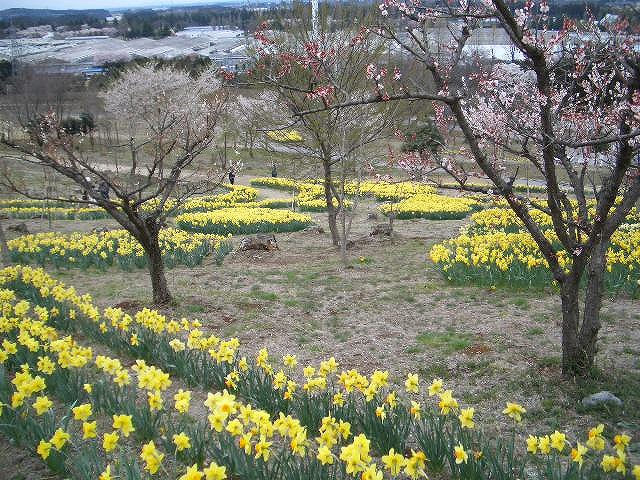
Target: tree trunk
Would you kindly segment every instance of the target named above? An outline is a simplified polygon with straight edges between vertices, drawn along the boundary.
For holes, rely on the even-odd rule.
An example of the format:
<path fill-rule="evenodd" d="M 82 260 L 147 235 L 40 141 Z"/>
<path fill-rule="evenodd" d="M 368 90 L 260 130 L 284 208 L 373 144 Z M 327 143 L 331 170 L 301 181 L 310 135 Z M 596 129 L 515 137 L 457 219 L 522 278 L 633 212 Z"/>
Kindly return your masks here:
<path fill-rule="evenodd" d="M 6 239 L 3 226 L 0 221 L 0 257 L 3 265 L 10 265 L 11 262 L 10 257 L 10 253 L 8 248 Z"/>
<path fill-rule="evenodd" d="M 132 164 L 131 167 L 130 175 L 132 179 L 132 183 L 135 176 L 137 168 L 137 154 L 135 145 L 135 141 L 134 137 L 130 137 L 130 148 Z"/>
<path fill-rule="evenodd" d="M 348 264 L 347 248 L 348 236 L 346 217 L 346 208 L 344 208 L 344 204 L 343 202 L 343 207 L 340 213 L 341 217 L 340 220 L 340 250 L 342 263 L 346 267 Z M 341 200 L 344 202 L 344 198 Z"/>
<path fill-rule="evenodd" d="M 606 266 L 606 256 L 608 245 L 608 241 L 595 244 L 590 262 L 587 268 L 587 279 L 583 319 L 578 338 L 579 356 L 576 363 L 580 371 L 586 374 L 593 366 L 594 361 L 597 350 L 596 343 L 601 325 L 600 320 L 600 314 L 604 289 L 604 274 Z"/>
<path fill-rule="evenodd" d="M 165 268 L 160 249 L 158 236 L 158 232 L 152 232 L 148 242 L 142 243 L 148 258 L 148 266 L 151 278 L 153 295 L 153 301 L 155 305 L 165 305 L 170 303 L 174 300 L 169 291 L 165 273 Z"/>
<path fill-rule="evenodd" d="M 578 345 L 577 332 L 580 318 L 579 299 L 579 279 L 570 277 L 561 284 L 562 322 L 562 373 L 569 376 L 577 373 Z"/>
<path fill-rule="evenodd" d="M 337 223 L 337 211 L 333 204 L 332 183 L 332 177 L 330 161 L 326 159 L 323 159 L 324 177 L 324 184 L 325 196 L 327 207 L 329 227 L 331 233 L 333 246 L 339 246 L 339 235 Z"/>
<path fill-rule="evenodd" d="M 581 316 L 579 304 L 580 280 L 583 276 L 581 272 L 573 274 L 561 287 L 562 310 L 563 315 L 562 328 L 562 371 L 565 376 L 584 376 L 588 374 L 593 366 L 597 349 L 596 345 L 600 326 L 600 314 L 604 289 L 604 273 L 606 266 L 606 254 L 608 246 L 608 241 L 602 241 L 593 247 L 592 254 L 586 270 L 586 288 L 584 302 L 584 309 Z"/>

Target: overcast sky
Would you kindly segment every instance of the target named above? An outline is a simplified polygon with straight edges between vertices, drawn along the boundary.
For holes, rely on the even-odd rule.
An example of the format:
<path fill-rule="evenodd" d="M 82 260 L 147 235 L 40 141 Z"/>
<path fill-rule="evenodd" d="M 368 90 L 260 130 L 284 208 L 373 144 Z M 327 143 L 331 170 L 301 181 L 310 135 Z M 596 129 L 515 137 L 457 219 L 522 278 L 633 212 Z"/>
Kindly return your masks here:
<path fill-rule="evenodd" d="M 167 6 L 187 4 L 216 3 L 215 0 L 210 2 L 200 1 L 153 0 L 93 0 L 89 1 L 85 0 L 56 0 L 52 1 L 40 0 L 0 0 L 0 10 L 10 8 L 35 8 L 58 9 L 78 9 L 101 8 L 111 8 L 134 7 L 156 6 L 160 5 Z"/>

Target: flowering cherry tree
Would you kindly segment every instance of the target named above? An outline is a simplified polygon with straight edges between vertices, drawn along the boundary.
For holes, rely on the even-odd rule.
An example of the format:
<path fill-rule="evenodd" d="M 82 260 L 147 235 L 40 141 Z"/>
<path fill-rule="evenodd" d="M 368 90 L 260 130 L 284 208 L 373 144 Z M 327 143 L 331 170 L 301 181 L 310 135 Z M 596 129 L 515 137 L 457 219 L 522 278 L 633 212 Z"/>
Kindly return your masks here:
<path fill-rule="evenodd" d="M 374 35 L 390 43 L 414 61 L 428 82 L 405 76 L 392 65 L 370 64 L 360 73 L 370 80 L 369 92 L 360 98 L 340 99 L 330 75 L 325 75 L 322 66 L 314 68 L 318 99 L 296 113 L 303 117 L 317 112 L 392 101 L 424 101 L 431 103 L 440 133 L 453 132 L 465 142 L 458 155 L 440 156 L 414 156 L 402 160 L 408 169 L 445 169 L 463 190 L 492 191 L 503 197 L 537 243 L 560 290 L 562 306 L 562 365 L 565 375 L 584 374 L 592 367 L 596 353 L 608 242 L 640 197 L 640 166 L 638 160 L 640 125 L 640 66 L 636 36 L 623 19 L 604 32 L 593 18 L 580 22 L 567 20 L 559 31 L 547 30 L 548 2 L 528 0 L 519 9 L 504 0 L 452 1 L 438 7 L 418 1 L 382 0 L 380 21 L 361 30 L 361 36 Z M 514 63 L 477 61 L 469 53 L 469 39 L 489 18 L 499 24 L 521 61 Z M 513 188 L 519 172 L 504 161 L 505 154 L 527 163 L 545 179 L 546 199 L 537 202 L 517 195 Z M 491 184 L 487 189 L 468 183 L 469 173 L 457 159 L 470 156 Z M 546 234 L 530 213 L 534 208 L 546 212 L 553 221 L 553 235 Z M 430 26 L 434 22 L 446 23 L 449 34 L 445 40 L 436 39 Z M 569 267 L 561 266 L 557 255 L 563 249 L 570 255 Z"/>
<path fill-rule="evenodd" d="M 102 94 L 106 112 L 120 122 L 127 122 L 138 135 L 131 137 L 131 142 L 120 146 L 135 152 L 126 170 L 86 154 L 81 147 L 85 135 L 68 133 L 55 112 L 45 111 L 32 118 L 25 126 L 26 138 L 13 141 L 3 138 L 2 143 L 10 149 L 14 160 L 52 170 L 76 183 L 84 192 L 83 198 L 54 198 L 47 192 L 34 191 L 20 185 L 11 176 L 11 172 L 4 175 L 3 183 L 15 191 L 31 198 L 51 199 L 98 206 L 103 208 L 142 245 L 147 256 L 155 304 L 166 304 L 172 300 L 165 275 L 162 254 L 159 243 L 159 234 L 168 216 L 192 195 L 207 192 L 219 184 L 224 172 L 214 172 L 201 163 L 199 157 L 215 140 L 215 127 L 224 104 L 225 97 L 214 72 L 206 72 L 194 80 L 187 72 L 147 65 L 127 71 Z M 107 172 L 115 170 L 115 175 Z"/>
<path fill-rule="evenodd" d="M 271 103 L 274 113 L 274 124 L 283 129 L 296 128 L 305 140 L 287 146 L 322 168 L 324 191 L 332 242 L 336 246 L 341 245 L 345 255 L 347 228 L 339 228 L 341 222 L 344 227 L 346 214 L 344 180 L 356 178 L 369 164 L 363 157 L 371 158 L 367 147 L 383 136 L 393 123 L 396 109 L 392 104 L 371 104 L 360 110 L 324 109 L 337 99 L 344 102 L 367 94 L 369 78 L 360 74 L 367 66 L 379 61 L 384 53 L 383 42 L 379 39 L 349 27 L 330 33 L 325 18 L 320 31 L 310 32 L 304 28 L 291 30 L 280 34 L 268 30 L 268 25 L 264 22 L 256 33 L 256 69 L 252 73 L 253 83 L 269 88 L 276 98 Z M 314 112 L 301 116 L 297 114 L 316 102 L 323 106 Z M 370 74 L 382 81 L 388 73 L 385 67 Z"/>

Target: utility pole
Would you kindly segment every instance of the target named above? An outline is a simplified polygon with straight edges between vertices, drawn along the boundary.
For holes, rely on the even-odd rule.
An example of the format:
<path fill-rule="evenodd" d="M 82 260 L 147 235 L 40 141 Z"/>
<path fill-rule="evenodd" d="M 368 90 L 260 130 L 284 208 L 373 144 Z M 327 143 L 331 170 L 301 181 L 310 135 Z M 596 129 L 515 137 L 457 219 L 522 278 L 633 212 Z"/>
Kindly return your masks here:
<path fill-rule="evenodd" d="M 13 24 L 13 18 L 10 18 L 10 25 L 9 29 L 10 41 L 10 54 L 11 72 L 11 76 L 14 80 L 17 73 L 17 65 L 18 59 L 20 55 L 20 46 L 17 41 L 16 34 L 17 30 Z"/>
<path fill-rule="evenodd" d="M 318 6 L 319 0 L 311 0 L 312 20 L 312 40 L 318 40 L 319 36 L 319 27 L 318 10 Z"/>

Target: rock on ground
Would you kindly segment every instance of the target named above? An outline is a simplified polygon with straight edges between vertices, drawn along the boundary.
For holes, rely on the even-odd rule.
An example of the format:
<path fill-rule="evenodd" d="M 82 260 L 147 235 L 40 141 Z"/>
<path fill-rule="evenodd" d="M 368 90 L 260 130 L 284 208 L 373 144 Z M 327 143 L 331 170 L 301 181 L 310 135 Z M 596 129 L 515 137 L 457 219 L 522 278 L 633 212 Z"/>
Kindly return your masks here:
<path fill-rule="evenodd" d="M 618 406 L 622 406 L 623 402 L 620 399 L 610 392 L 606 391 L 602 391 L 593 394 L 582 399 L 582 405 L 585 407 L 593 407 L 598 406 L 604 404 L 612 404 Z"/>

